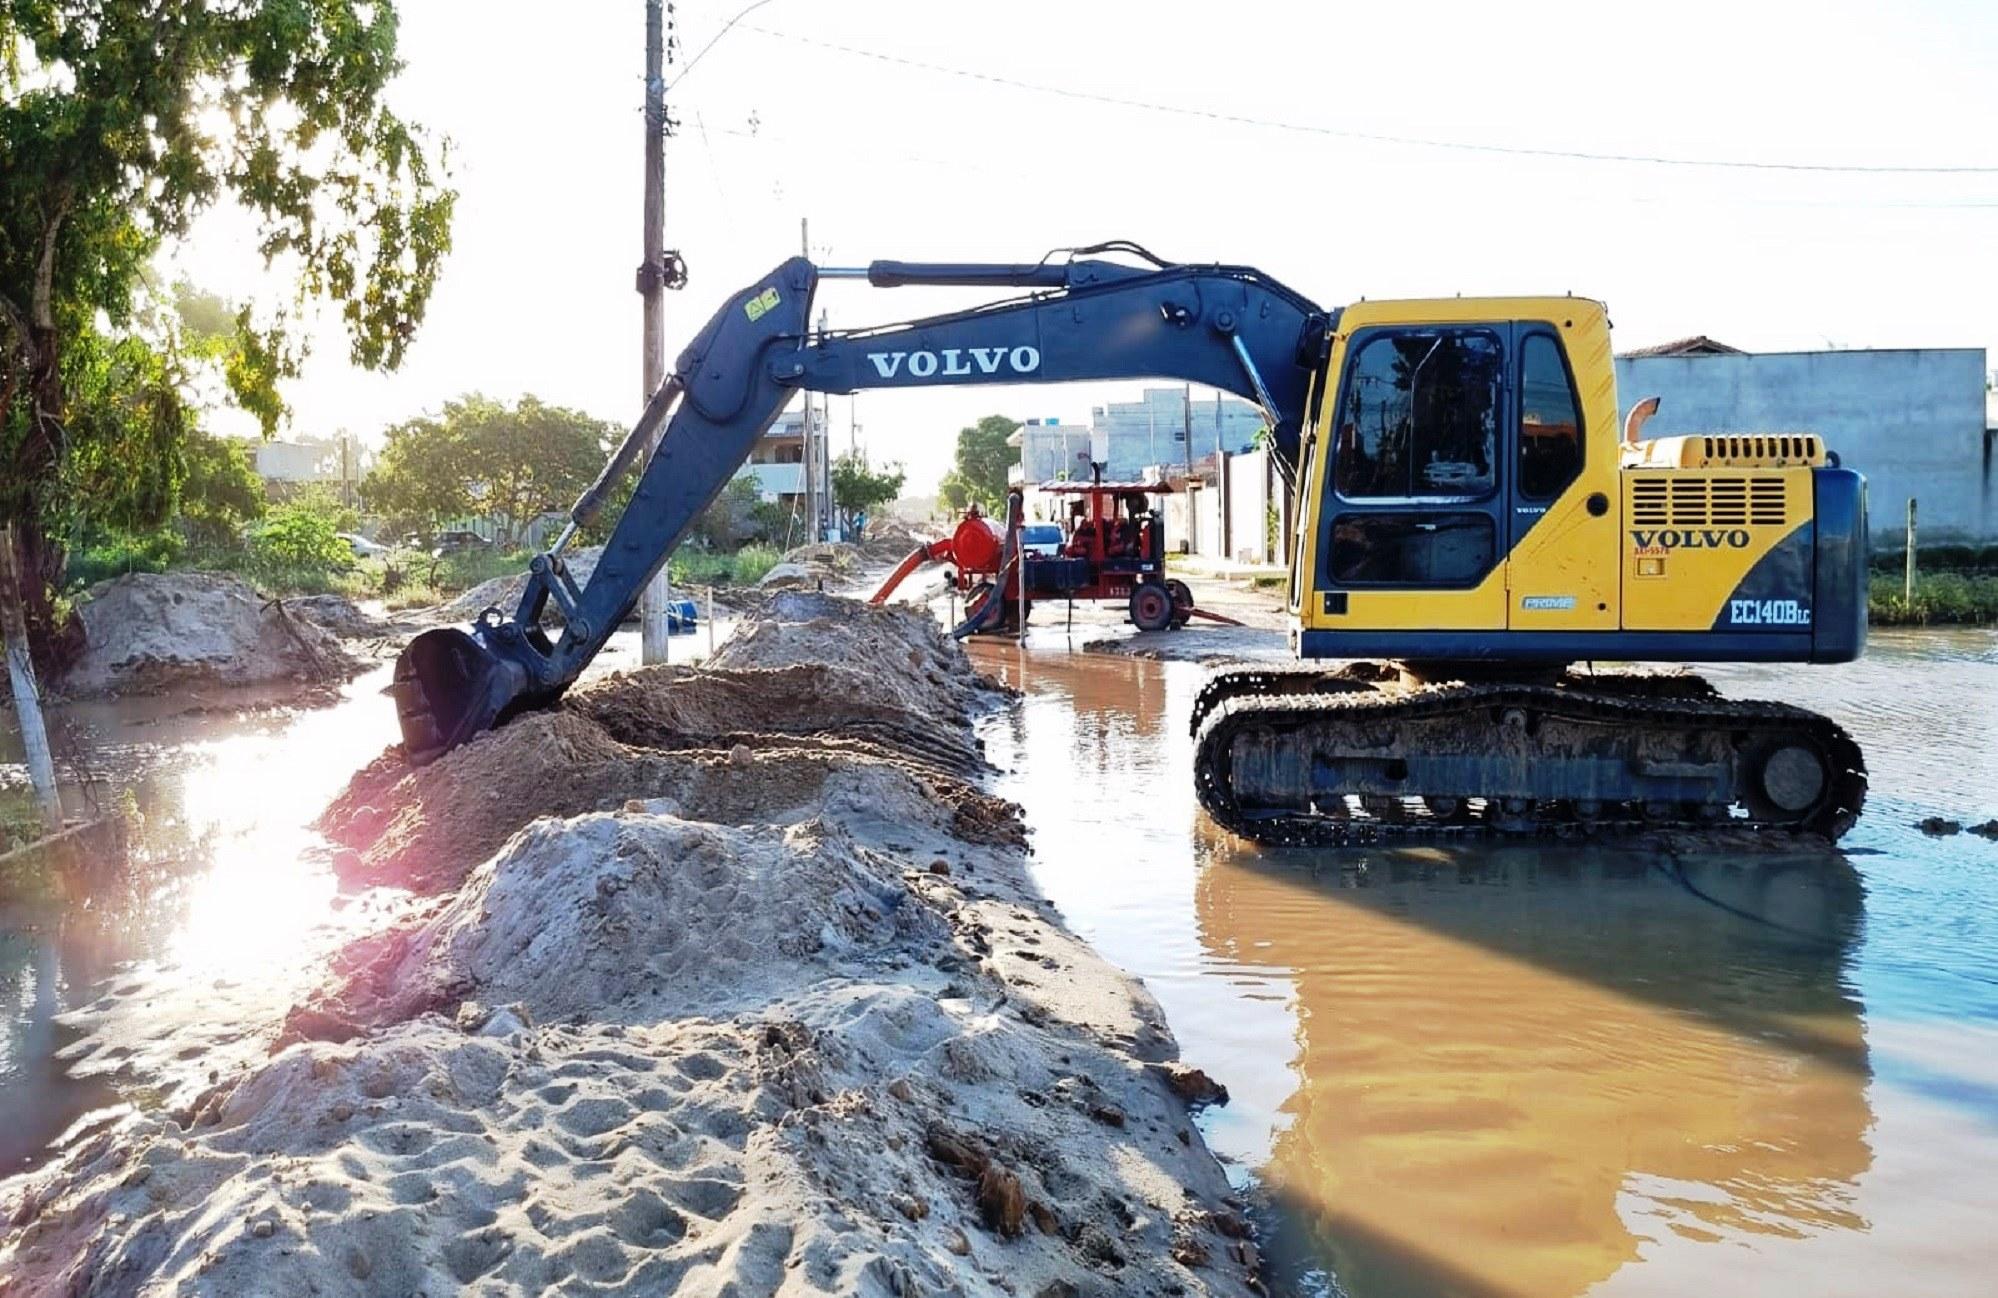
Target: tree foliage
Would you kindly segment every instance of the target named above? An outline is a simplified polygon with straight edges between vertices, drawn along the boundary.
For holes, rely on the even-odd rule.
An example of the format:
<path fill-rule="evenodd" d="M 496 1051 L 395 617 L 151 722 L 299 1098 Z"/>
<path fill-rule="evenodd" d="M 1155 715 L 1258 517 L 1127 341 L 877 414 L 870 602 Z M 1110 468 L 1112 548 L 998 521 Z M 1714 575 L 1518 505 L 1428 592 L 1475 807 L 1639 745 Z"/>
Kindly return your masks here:
<path fill-rule="evenodd" d="M 953 469 L 940 482 L 939 493 L 944 503 L 955 511 L 975 502 L 989 513 L 1000 513 L 1008 490 L 1008 469 L 1019 458 L 1017 450 L 1007 444 L 1007 439 L 1022 425 L 1017 421 L 996 413 L 980 419 L 976 425 L 962 429 L 958 435 Z"/>
<path fill-rule="evenodd" d="M 517 544 L 531 521 L 542 514 L 566 509 L 600 471 L 611 446 L 624 435 L 622 427 L 526 395 L 512 407 L 476 393 L 446 404 L 441 412 L 412 419 L 387 429 L 385 446 L 361 489 L 368 508 L 386 517 L 394 531 L 429 531 L 448 519 L 478 514 L 496 520 L 506 541 Z"/>
<path fill-rule="evenodd" d="M 838 457 L 832 465 L 831 480 L 835 505 L 841 516 L 844 530 L 851 532 L 859 519 L 899 497 L 906 476 L 900 464 L 890 464 L 878 472 L 870 469 L 865 460 L 855 453 Z"/>
<path fill-rule="evenodd" d="M 294 502 L 273 507 L 251 537 L 251 555 L 259 565 L 275 570 L 305 570 L 320 571 L 351 565 L 352 551 L 337 535 L 333 519 L 326 513 Z"/>
<path fill-rule="evenodd" d="M 245 525 L 263 517 L 266 505 L 264 486 L 255 469 L 246 443 L 197 431 L 188 435 L 181 450 L 185 469 L 179 492 L 179 512 L 191 540 L 200 545 L 223 545 L 235 541 Z"/>
<path fill-rule="evenodd" d="M 103 523 L 135 528 L 165 518 L 178 489 L 191 418 L 181 336 L 146 327 L 157 294 L 145 271 L 165 241 L 186 235 L 202 210 L 230 200 L 257 220 L 259 252 L 296 287 L 289 301 L 237 309 L 226 334 L 210 302 L 187 338 L 224 338 L 217 357 L 229 395 L 271 431 L 285 413 L 278 383 L 296 372 L 301 353 L 285 322 L 309 298 L 339 306 L 353 363 L 374 369 L 398 366 L 423 315 L 446 248 L 454 194 L 441 183 L 439 151 L 385 105 L 384 92 L 396 69 L 397 12 L 391 0 L 155 0 L 145 4 L 74 0 L 0 0 L 0 518 L 16 523 L 22 594 L 46 643 L 49 588 L 61 572 L 61 542 L 96 508 Z"/>

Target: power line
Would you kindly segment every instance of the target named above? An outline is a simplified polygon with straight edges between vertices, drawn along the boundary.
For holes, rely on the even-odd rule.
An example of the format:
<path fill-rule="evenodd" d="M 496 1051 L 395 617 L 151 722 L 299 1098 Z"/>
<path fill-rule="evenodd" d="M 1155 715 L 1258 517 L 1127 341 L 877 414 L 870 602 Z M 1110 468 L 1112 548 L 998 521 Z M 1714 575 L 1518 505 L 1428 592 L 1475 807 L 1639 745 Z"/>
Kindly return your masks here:
<path fill-rule="evenodd" d="M 685 65 L 672 85 L 676 90 L 712 48 L 749 14 L 771 2 L 771 0 L 753 0 L 730 18 L 724 24 L 695 54 Z M 751 26 L 752 30 L 764 30 Z"/>
<path fill-rule="evenodd" d="M 1388 145 L 1563 160 L 1700 168 L 1843 174 L 1998 175 L 1998 166 L 1933 166 L 1842 164 L 1696 158 L 1502 145 L 1363 131 L 1245 115 L 1095 92 L 944 65 L 744 23 L 742 28 L 762 35 L 881 62 L 1026 91 L 1111 106 L 1144 110 L 1223 123 Z"/>

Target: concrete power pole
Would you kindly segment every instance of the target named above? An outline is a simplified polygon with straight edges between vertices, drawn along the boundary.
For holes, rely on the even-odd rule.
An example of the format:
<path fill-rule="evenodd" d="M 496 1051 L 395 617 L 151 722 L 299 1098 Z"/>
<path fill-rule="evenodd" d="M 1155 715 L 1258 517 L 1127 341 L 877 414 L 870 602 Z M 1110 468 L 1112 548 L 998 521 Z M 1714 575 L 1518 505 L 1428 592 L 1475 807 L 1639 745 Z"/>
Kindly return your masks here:
<path fill-rule="evenodd" d="M 1232 533 L 1232 490 L 1231 473 L 1222 430 L 1222 395 L 1217 389 L 1214 404 L 1214 438 L 1217 461 L 1217 484 L 1219 499 L 1219 517 L 1218 538 L 1221 552 L 1220 557 L 1224 563 L 1231 559 L 1234 548 Z"/>
<path fill-rule="evenodd" d="M 46 833 L 56 833 L 64 827 L 63 812 L 20 600 L 13 524 L 0 526 L 0 629 L 27 769 Z"/>
<path fill-rule="evenodd" d="M 812 392 L 803 389 L 801 414 L 802 456 L 806 532 L 805 543 L 812 544 L 822 539 L 819 527 L 819 497 L 820 491 L 814 433 L 814 406 Z M 808 217 L 800 217 L 801 255 L 810 258 Z"/>
<path fill-rule="evenodd" d="M 638 283 L 642 298 L 642 409 L 665 380 L 664 339 L 664 168 L 665 116 L 663 0 L 646 0 L 644 123 L 643 259 Z M 670 580 L 665 566 L 646 586 L 640 600 L 641 660 L 645 665 L 668 661 Z M 654 435 L 647 454 L 656 452 L 663 429 Z"/>

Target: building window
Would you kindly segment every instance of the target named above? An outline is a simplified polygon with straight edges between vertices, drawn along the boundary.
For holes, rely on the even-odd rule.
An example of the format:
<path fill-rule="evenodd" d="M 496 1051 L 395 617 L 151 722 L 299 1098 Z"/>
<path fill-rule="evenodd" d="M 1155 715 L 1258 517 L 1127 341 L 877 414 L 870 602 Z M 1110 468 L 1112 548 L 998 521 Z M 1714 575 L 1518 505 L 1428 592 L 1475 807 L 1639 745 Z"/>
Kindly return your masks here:
<path fill-rule="evenodd" d="M 1503 379 L 1503 349 L 1496 333 L 1481 328 L 1379 332 L 1365 340 L 1350 360 L 1340 406 L 1335 475 L 1338 492 L 1349 499 L 1429 497 L 1478 498 L 1493 491 Z"/>
<path fill-rule="evenodd" d="M 1521 388 L 1519 462 L 1519 493 L 1529 499 L 1549 499 L 1559 495 L 1579 474 L 1583 459 L 1583 444 L 1578 400 L 1559 345 L 1552 335 L 1537 333 L 1528 336 L 1521 348 Z"/>

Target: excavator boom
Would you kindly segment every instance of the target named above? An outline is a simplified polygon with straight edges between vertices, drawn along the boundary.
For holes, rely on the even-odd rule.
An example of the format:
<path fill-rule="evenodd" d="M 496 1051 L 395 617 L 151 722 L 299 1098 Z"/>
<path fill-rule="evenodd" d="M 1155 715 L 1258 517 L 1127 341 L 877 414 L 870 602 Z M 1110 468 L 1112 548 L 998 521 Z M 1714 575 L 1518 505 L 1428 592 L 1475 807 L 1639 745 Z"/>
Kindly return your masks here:
<path fill-rule="evenodd" d="M 799 390 L 839 394 L 886 388 L 1165 377 L 1219 388 L 1260 403 L 1281 457 L 1295 459 L 1309 387 L 1332 318 L 1307 299 L 1251 267 L 1164 264 L 1130 245 L 1102 245 L 1067 260 L 1021 265 L 876 262 L 863 269 L 825 269 L 795 257 L 731 297 L 694 338 L 605 471 L 573 508 L 570 526 L 550 551 L 533 558 L 525 591 L 512 612 L 489 608 L 472 628 L 429 631 L 412 642 L 398 663 L 394 688 L 407 754 L 424 763 L 523 709 L 551 704 L 573 682 L 627 614 L 701 512 L 747 459 L 753 445 Z M 860 330 L 813 333 L 808 327 L 814 295 L 823 278 L 863 278 L 878 288 L 917 284 L 1021 288 L 1025 295 L 950 314 Z M 655 432 L 659 438 L 588 582 L 577 586 L 561 557 L 571 537 L 599 514 L 620 480 L 638 464 Z M 1091 255 L 1102 252 L 1138 253 L 1152 264 L 1136 265 Z M 551 601 L 563 618 L 558 632 L 543 624 Z"/>

